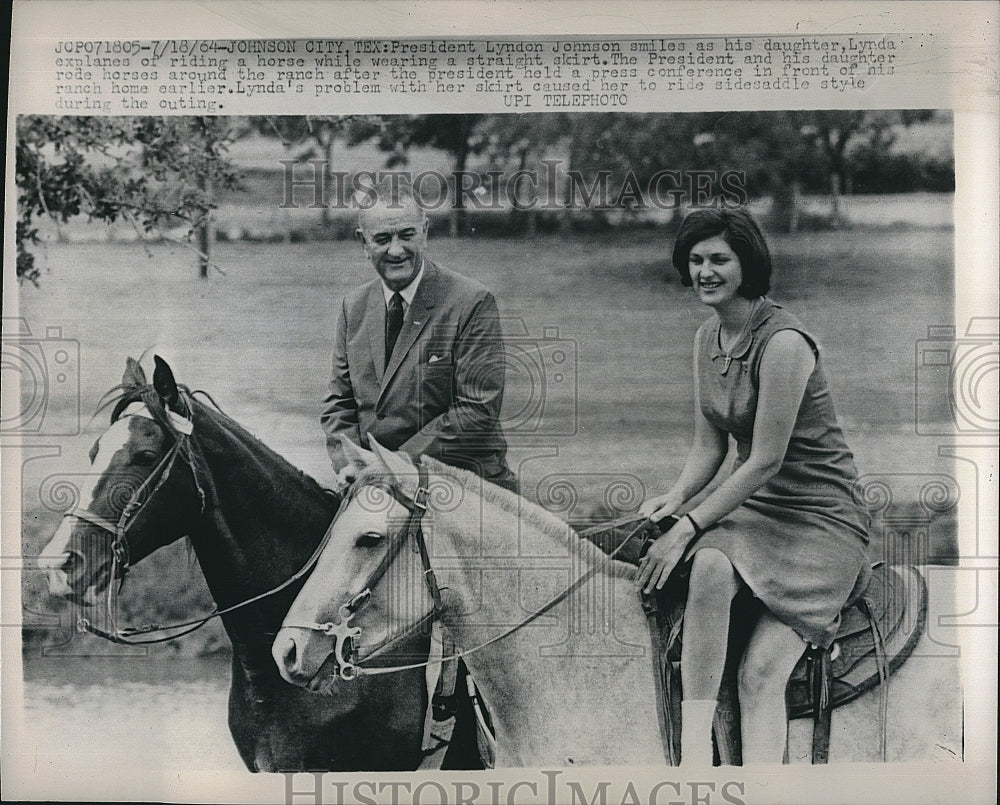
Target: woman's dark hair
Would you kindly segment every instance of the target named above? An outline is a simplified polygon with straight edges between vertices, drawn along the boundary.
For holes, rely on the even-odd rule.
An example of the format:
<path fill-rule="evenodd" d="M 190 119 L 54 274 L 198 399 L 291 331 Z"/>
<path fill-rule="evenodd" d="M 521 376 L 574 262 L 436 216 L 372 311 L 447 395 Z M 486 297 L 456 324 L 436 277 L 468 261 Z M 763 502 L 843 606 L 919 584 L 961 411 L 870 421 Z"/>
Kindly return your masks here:
<path fill-rule="evenodd" d="M 697 243 L 721 235 L 739 259 L 742 267 L 742 283 L 737 292 L 745 298 L 752 299 L 765 295 L 770 288 L 770 279 L 772 268 L 770 253 L 761 230 L 752 216 L 744 210 L 711 209 L 690 212 L 683 221 L 678 232 L 672 254 L 672 262 L 679 274 L 683 285 L 693 286 L 689 268 L 689 253 Z"/>

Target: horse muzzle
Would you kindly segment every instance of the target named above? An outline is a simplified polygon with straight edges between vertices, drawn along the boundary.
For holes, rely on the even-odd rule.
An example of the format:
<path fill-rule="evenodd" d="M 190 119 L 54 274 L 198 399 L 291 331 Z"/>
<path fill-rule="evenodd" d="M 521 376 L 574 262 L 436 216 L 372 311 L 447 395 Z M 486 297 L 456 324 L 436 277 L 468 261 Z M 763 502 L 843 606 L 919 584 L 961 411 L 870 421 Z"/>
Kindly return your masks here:
<path fill-rule="evenodd" d="M 282 677 L 288 682 L 315 691 L 323 691 L 334 679 L 351 680 L 357 676 L 357 667 L 355 663 L 356 643 L 361 633 L 360 627 L 351 626 L 346 619 L 337 624 L 329 623 L 304 626 L 284 626 L 280 629 L 272 646 L 272 656 Z"/>
<path fill-rule="evenodd" d="M 88 564 L 84 555 L 72 550 L 68 550 L 58 555 L 40 555 L 37 560 L 39 568 L 45 571 L 48 583 L 49 594 L 87 606 L 96 605 L 100 600 L 100 592 L 106 585 L 100 583 L 100 578 L 88 578 Z"/>
<path fill-rule="evenodd" d="M 68 574 L 60 568 L 47 568 L 46 573 L 49 593 L 54 596 L 60 598 L 70 598 L 73 594 L 73 590 L 68 581 Z"/>

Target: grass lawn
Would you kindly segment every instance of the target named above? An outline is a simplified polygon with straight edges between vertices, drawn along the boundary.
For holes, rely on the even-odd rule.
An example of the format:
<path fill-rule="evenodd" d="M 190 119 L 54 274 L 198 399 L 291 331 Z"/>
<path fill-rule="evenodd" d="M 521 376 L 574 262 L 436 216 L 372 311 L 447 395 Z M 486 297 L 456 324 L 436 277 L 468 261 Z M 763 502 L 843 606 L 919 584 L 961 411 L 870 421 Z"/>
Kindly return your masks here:
<path fill-rule="evenodd" d="M 480 280 L 497 295 L 511 347 L 505 412 L 512 462 L 527 496 L 549 503 L 567 518 L 585 517 L 605 496 L 622 509 L 665 487 L 677 476 L 688 444 L 692 411 L 691 347 L 695 329 L 708 313 L 682 285 L 669 264 L 670 240 L 651 233 L 616 235 L 430 241 L 430 255 L 438 262 Z M 374 274 L 357 245 L 348 241 L 298 244 L 220 243 L 215 257 L 227 273 L 199 281 L 192 252 L 170 245 L 153 245 L 151 257 L 137 244 L 52 244 L 39 259 L 48 269 L 39 288 L 21 288 L 21 312 L 35 337 L 55 326 L 80 345 L 79 377 L 84 425 L 101 394 L 119 382 L 125 358 L 151 347 L 170 361 L 179 382 L 209 391 L 225 411 L 322 481 L 330 477 L 316 411 L 325 386 L 335 310 L 342 295 Z M 916 347 L 930 325 L 953 324 L 953 232 L 936 229 L 889 232 L 808 233 L 771 238 L 776 268 L 771 297 L 798 315 L 819 341 L 843 425 L 861 472 L 910 478 L 913 473 L 954 475 L 950 461 L 937 457 L 938 438 L 917 435 L 914 424 Z M 48 476 L 82 470 L 86 449 L 107 422 L 104 414 L 80 435 L 35 440 L 60 447 L 62 455 L 35 458 L 23 467 L 26 553 L 36 552 L 58 521 L 38 492 Z M 53 392 L 45 423 L 73 430 L 75 394 Z M 576 490 L 576 504 L 554 497 L 554 480 L 568 480 Z"/>

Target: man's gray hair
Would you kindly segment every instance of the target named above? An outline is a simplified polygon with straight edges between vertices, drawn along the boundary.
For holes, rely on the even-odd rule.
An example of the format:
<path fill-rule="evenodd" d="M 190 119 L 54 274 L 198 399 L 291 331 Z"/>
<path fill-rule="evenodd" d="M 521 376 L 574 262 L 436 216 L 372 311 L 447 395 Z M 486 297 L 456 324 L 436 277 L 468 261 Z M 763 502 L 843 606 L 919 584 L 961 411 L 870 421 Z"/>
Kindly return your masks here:
<path fill-rule="evenodd" d="M 382 174 L 378 182 L 372 186 L 367 186 L 359 190 L 354 194 L 353 201 L 358 210 L 359 225 L 363 225 L 365 213 L 377 206 L 381 205 L 388 209 L 402 209 L 413 206 L 419 211 L 421 218 L 426 218 L 426 213 L 421 199 L 406 176 L 396 173 Z"/>

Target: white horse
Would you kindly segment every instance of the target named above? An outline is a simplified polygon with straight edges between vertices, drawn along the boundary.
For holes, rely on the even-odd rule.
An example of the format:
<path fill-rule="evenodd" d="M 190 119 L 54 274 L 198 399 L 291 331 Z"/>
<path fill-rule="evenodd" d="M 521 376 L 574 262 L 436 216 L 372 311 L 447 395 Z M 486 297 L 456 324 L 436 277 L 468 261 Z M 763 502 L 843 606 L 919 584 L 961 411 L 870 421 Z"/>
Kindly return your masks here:
<path fill-rule="evenodd" d="M 547 511 L 472 474 L 424 457 L 418 469 L 407 457 L 375 446 L 367 468 L 346 500 L 315 569 L 285 618 L 271 651 L 284 679 L 321 692 L 357 674 L 392 673 L 381 656 L 383 649 L 437 617 L 451 633 L 483 695 L 495 729 L 498 766 L 656 765 L 667 762 L 648 627 L 634 583 L 635 568 L 608 556 Z M 888 759 L 961 758 L 962 714 L 956 661 L 924 634 L 911 657 L 890 681 Z M 829 760 L 859 761 L 879 759 L 878 689 L 834 710 Z M 810 761 L 811 720 L 801 719 L 790 730 L 789 757 L 792 762 Z M 949 593 L 936 584 L 934 596 Z"/>

